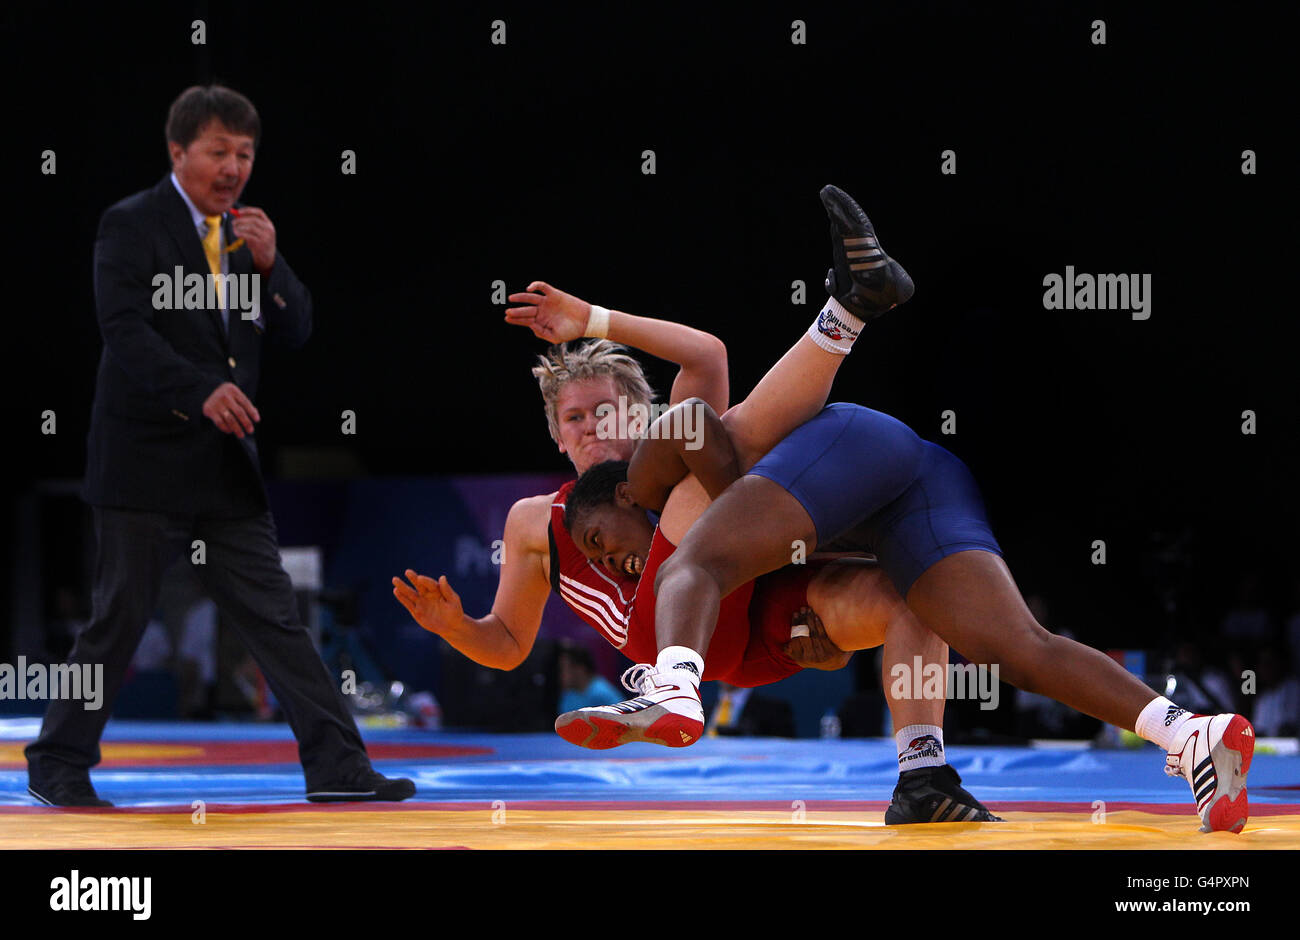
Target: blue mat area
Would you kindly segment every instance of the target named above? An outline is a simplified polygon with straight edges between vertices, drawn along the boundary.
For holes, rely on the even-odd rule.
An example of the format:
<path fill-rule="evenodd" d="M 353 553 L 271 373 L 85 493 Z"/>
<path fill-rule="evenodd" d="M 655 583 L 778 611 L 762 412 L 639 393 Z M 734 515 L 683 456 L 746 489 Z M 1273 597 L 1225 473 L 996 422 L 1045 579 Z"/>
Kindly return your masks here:
<path fill-rule="evenodd" d="M 897 776 L 894 743 L 886 739 L 848 740 L 705 739 L 687 749 L 673 751 L 649 745 L 633 745 L 600 753 L 575 748 L 553 735 L 489 735 L 390 729 L 363 731 L 367 743 L 415 744 L 489 748 L 491 754 L 374 761 L 382 773 L 415 779 L 419 800 L 444 802 L 517 801 L 746 801 L 888 800 Z M 962 746 L 951 748 L 949 757 L 969 789 L 986 802 L 1021 801 L 1184 803 L 1191 799 L 1187 783 L 1163 774 L 1163 753 L 1149 745 L 1139 750 L 1050 749 Z M 121 806 L 179 805 L 198 799 L 222 803 L 279 803 L 303 800 L 303 780 L 297 763 L 216 765 L 115 767 L 92 772 L 100 794 Z M 110 722 L 105 742 L 292 741 L 286 725 L 150 723 Z M 1300 802 L 1300 757 L 1256 753 L 1250 776 L 1252 804 Z M 29 805 L 25 767 L 0 768 L 0 805 Z M 31 740 L 39 730 L 39 719 L 0 720 L 0 742 L 12 746 Z"/>

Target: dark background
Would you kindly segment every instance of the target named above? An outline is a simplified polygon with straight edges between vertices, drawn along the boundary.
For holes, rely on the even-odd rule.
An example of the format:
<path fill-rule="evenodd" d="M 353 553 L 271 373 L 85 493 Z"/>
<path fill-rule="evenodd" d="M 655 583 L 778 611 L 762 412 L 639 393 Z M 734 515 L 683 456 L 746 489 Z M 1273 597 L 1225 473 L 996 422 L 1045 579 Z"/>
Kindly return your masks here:
<path fill-rule="evenodd" d="M 120 7 L 42 4 L 4 12 L 9 360 L 0 397 L 16 494 L 41 479 L 80 477 L 100 340 L 92 311 L 91 252 L 98 215 L 119 198 L 153 185 L 168 169 L 162 130 L 168 104 L 188 84 L 218 79 L 250 96 L 265 128 L 245 202 L 265 208 L 277 227 L 279 248 L 315 294 L 316 332 L 304 351 L 271 356 L 264 370 L 258 434 L 270 477 L 354 462 L 364 476 L 562 470 L 528 368 L 541 343 L 504 323 L 490 296 L 494 279 L 518 290 L 536 277 L 615 309 L 688 322 L 727 341 L 737 401 L 816 315 L 829 254 L 818 188 L 833 181 L 857 196 L 918 285 L 914 301 L 870 326 L 841 373 L 834 396 L 893 413 L 968 461 L 984 489 L 998 536 L 1023 589 L 1050 597 L 1054 622 L 1096 646 L 1158 646 L 1177 634 L 1211 636 L 1244 571 L 1259 574 L 1271 609 L 1289 613 L 1297 577 L 1294 236 L 1284 181 L 1293 170 L 1290 30 L 1260 8 L 1113 4 L 870 4 L 841 9 L 796 3 L 712 11 L 702 5 L 568 8 L 349 5 L 347 12 L 232 2 Z M 1126 312 L 1043 310 L 1043 276 L 1075 270 L 1153 275 L 1152 318 L 1138 323 Z M 650 361 L 651 380 L 666 395 L 673 370 Z M 339 434 L 342 409 L 358 413 L 358 436 Z M 207 46 L 190 45 L 192 19 L 207 20 Z M 940 175 L 940 151 L 956 150 L 958 175 Z M 341 150 L 357 151 L 357 176 L 339 173 Z M 40 175 L 42 150 L 57 151 L 58 175 Z M 807 306 L 790 305 L 792 280 L 809 284 Z M 942 410 L 956 411 L 958 435 L 939 435 Z M 1241 175 L 1242 150 L 1257 151 L 1259 175 Z M 794 18 L 807 21 L 808 45 L 789 43 Z M 1107 541 L 1107 566 L 1089 563 L 1094 538 Z M 39 433 L 44 409 L 58 413 L 58 435 Z M 489 43 L 494 18 L 507 21 L 507 45 Z M 1107 45 L 1090 43 L 1092 19 L 1106 20 Z M 1242 410 L 1258 413 L 1258 434 L 1241 434 Z M 657 175 L 641 175 L 642 150 L 656 151 Z M 5 538 L 6 571 L 24 550 Z"/>

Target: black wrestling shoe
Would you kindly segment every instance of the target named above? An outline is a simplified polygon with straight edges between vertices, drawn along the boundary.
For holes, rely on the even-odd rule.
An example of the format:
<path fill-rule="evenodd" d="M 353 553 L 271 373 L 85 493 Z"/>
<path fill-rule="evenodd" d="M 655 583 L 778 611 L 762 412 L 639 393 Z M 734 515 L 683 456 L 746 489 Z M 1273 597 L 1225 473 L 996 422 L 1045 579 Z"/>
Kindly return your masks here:
<path fill-rule="evenodd" d="M 960 786 L 960 777 L 951 766 L 946 765 L 914 769 L 902 773 L 885 816 L 885 825 L 896 825 L 932 822 L 995 822 L 1004 820 L 992 814 L 976 799 Z"/>
<path fill-rule="evenodd" d="M 410 798 L 416 791 L 414 783 L 406 778 L 390 779 L 371 769 L 350 780 L 332 786 L 319 788 L 306 794 L 307 801 L 315 802 L 380 801 L 400 801 Z"/>
<path fill-rule="evenodd" d="M 113 803 L 99 798 L 88 777 L 84 779 L 77 779 L 50 781 L 29 780 L 28 794 L 44 805 L 67 807 L 112 807 Z"/>
<path fill-rule="evenodd" d="M 877 238 L 873 225 L 865 213 L 847 193 L 831 184 L 821 190 L 821 198 L 831 224 L 833 263 L 825 282 L 826 291 L 846 308 L 865 322 L 907 301 L 914 294 L 914 284 L 902 266 L 886 255 Z"/>

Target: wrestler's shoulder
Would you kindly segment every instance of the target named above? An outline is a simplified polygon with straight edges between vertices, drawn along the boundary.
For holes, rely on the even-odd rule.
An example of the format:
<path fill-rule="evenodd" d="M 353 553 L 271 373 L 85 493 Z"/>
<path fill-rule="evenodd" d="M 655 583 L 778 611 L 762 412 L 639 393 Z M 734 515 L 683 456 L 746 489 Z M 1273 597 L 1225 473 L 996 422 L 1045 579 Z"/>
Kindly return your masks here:
<path fill-rule="evenodd" d="M 547 534 L 551 520 L 551 508 L 556 494 L 552 493 L 522 498 L 514 503 L 508 513 L 506 523 L 507 540 L 517 540 L 528 550 L 544 554 L 549 553 L 549 544 Z"/>

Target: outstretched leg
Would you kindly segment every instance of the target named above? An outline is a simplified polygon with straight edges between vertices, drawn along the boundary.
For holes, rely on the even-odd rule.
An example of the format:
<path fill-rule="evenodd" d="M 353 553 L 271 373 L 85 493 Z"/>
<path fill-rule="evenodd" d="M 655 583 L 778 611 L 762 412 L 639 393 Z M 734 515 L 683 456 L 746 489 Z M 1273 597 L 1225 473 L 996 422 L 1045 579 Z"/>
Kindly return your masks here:
<path fill-rule="evenodd" d="M 833 266 L 825 282 L 830 297 L 809 330 L 766 374 L 748 396 L 722 417 L 735 448 L 742 472 L 747 470 L 795 428 L 815 416 L 826 403 L 835 374 L 866 323 L 910 298 L 915 288 L 903 267 L 883 252 L 870 219 L 850 196 L 835 186 L 825 186 L 820 195 L 830 222 Z"/>
<path fill-rule="evenodd" d="M 998 667 L 1004 680 L 1025 690 L 1049 696 L 1080 711 L 1137 733 L 1167 750 L 1166 772 L 1186 779 L 1191 786 L 1204 831 L 1241 831 L 1248 817 L 1246 779 L 1253 754 L 1254 731 L 1242 715 L 1193 716 L 1157 694 L 1103 653 L 1047 631 L 1030 614 L 1002 558 L 987 551 L 964 551 L 943 558 L 924 572 L 907 593 L 907 603 L 927 626 L 973 662 Z"/>
<path fill-rule="evenodd" d="M 1123 728 L 1134 730 L 1139 713 L 1157 694 L 1107 655 L 1070 639 L 1050 633 L 1039 624 L 1027 608 L 1004 560 L 992 552 L 973 550 L 947 556 L 926 570 L 908 592 L 907 603 L 926 626 L 973 663 L 999 667 L 999 678 L 1024 691 L 1046 695 L 1077 710 Z"/>

